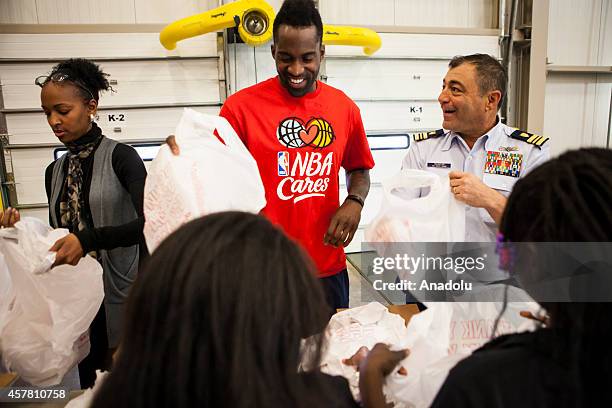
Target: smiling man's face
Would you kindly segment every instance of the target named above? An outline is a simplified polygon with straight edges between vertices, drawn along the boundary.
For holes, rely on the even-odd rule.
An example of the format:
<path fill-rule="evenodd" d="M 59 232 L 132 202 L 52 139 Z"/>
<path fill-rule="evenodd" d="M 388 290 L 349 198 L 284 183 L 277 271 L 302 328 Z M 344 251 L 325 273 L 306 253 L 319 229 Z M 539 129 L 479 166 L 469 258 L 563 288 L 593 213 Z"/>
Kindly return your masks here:
<path fill-rule="evenodd" d="M 469 63 L 465 63 L 453 68 L 449 69 L 443 81 L 442 90 L 438 98 L 441 107 L 443 112 L 443 128 L 454 131 L 461 134 L 471 135 L 480 131 L 486 124 L 489 116 L 486 109 L 487 105 L 487 95 L 482 95 L 477 82 L 477 74 L 475 66 Z"/>
<path fill-rule="evenodd" d="M 320 43 L 315 26 L 303 27 L 294 27 L 286 25 L 281 25 L 278 30 L 277 39 L 272 46 L 272 54 L 275 60 L 277 70 L 282 86 L 287 89 L 292 96 L 299 97 L 303 96 L 316 89 L 316 83 L 321 63 L 324 56 L 324 46 Z"/>

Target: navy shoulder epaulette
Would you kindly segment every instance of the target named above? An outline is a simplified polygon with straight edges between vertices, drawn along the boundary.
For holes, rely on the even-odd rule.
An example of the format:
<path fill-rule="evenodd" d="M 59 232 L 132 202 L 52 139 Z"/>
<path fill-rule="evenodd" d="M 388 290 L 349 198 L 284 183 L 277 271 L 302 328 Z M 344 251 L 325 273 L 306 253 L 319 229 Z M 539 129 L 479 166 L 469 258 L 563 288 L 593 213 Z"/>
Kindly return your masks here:
<path fill-rule="evenodd" d="M 542 136 L 535 134 L 530 133 L 519 130 L 515 130 L 510 136 L 510 137 L 536 146 L 541 148 L 544 143 L 550 138 Z"/>
<path fill-rule="evenodd" d="M 444 135 L 445 131 L 443 129 L 439 129 L 434 131 L 424 132 L 414 134 L 414 141 L 417 142 L 425 140 L 430 139 L 436 138 Z"/>

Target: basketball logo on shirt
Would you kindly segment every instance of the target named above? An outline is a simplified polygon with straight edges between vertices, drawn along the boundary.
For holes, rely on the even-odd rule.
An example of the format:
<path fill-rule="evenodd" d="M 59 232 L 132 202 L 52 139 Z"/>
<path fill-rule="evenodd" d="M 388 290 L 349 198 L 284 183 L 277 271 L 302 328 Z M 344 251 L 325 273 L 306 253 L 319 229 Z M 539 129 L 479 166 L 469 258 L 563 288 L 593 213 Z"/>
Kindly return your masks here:
<path fill-rule="evenodd" d="M 329 146 L 336 139 L 331 125 L 324 118 L 313 118 L 305 123 L 300 118 L 294 117 L 290 117 L 281 121 L 277 129 L 277 138 L 282 145 L 289 148 L 299 148 L 307 146 L 318 148 L 323 148 Z"/>

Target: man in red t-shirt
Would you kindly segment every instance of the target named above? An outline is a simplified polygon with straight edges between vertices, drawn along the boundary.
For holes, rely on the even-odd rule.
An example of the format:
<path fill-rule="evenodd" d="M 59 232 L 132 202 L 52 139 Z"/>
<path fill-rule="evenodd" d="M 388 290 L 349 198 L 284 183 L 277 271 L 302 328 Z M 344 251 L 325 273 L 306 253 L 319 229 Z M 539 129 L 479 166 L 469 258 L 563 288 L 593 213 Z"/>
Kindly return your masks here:
<path fill-rule="evenodd" d="M 274 21 L 272 53 L 276 63 L 278 76 L 238 92 L 227 99 L 219 114 L 227 119 L 257 162 L 266 193 L 267 206 L 261 212 L 301 245 L 313 259 L 331 307 L 335 309 L 348 307 L 349 286 L 344 247 L 350 243 L 359 224 L 363 204 L 369 190 L 369 171 L 374 165 L 358 107 L 344 93 L 317 80 L 320 66 L 325 50 L 322 41 L 323 28 L 320 16 L 312 0 L 290 0 L 284 2 Z M 339 206 L 339 167 L 346 169 L 348 198 Z"/>

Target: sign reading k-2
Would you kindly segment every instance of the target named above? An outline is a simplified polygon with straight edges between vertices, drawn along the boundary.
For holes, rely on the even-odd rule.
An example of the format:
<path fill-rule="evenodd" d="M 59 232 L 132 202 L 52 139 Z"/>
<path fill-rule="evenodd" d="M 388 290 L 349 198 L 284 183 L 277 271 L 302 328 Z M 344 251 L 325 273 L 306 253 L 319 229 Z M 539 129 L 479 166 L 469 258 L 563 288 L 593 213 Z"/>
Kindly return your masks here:
<path fill-rule="evenodd" d="M 277 156 L 278 177 L 283 177 L 279 182 L 277 188 L 277 196 L 283 200 L 291 200 L 295 203 L 311 197 L 323 197 L 328 188 L 333 164 L 333 152 L 324 152 L 312 151 L 312 149 L 322 149 L 332 144 L 335 139 L 334 131 L 329 123 L 324 118 L 313 118 L 306 122 L 294 116 L 281 121 L 277 129 L 277 139 L 285 147 L 292 150 L 286 151 L 278 151 Z M 300 151 L 299 148 L 310 147 L 307 151 Z"/>

